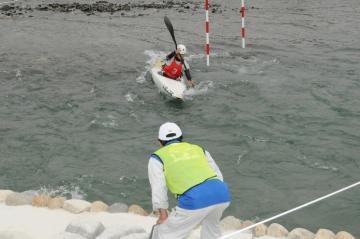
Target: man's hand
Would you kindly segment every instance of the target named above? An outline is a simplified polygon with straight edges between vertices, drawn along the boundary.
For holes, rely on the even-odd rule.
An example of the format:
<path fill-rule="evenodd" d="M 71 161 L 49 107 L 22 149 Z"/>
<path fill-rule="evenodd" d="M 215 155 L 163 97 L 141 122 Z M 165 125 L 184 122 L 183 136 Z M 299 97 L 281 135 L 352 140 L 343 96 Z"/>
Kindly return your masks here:
<path fill-rule="evenodd" d="M 157 221 L 157 224 L 161 224 L 165 222 L 168 217 L 168 214 L 167 209 L 159 209 L 159 217 Z"/>
<path fill-rule="evenodd" d="M 192 88 L 193 87 L 194 88 L 196 84 L 194 80 L 189 80 L 191 81 L 188 81 Z"/>

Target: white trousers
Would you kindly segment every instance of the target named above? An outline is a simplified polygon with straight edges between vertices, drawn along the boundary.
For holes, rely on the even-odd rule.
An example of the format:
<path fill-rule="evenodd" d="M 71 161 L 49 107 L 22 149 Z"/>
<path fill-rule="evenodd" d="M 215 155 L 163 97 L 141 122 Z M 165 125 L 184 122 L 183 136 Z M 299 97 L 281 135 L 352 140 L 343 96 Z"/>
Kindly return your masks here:
<path fill-rule="evenodd" d="M 202 226 L 201 231 L 201 239 L 216 239 L 220 237 L 221 233 L 219 224 L 223 211 L 228 207 L 230 203 L 223 203 L 196 210 L 188 210 L 177 207 L 172 211 L 167 219 L 164 223 L 159 225 L 155 227 L 152 239 L 186 239 L 190 234 L 193 229 L 200 225 Z"/>

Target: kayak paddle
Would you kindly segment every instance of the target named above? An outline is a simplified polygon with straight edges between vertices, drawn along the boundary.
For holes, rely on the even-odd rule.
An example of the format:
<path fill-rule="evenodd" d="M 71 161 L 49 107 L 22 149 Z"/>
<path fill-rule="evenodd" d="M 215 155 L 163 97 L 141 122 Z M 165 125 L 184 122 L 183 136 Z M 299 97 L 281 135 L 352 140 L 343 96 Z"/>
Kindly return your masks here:
<path fill-rule="evenodd" d="M 164 20 L 165 24 L 168 30 L 171 35 L 172 38 L 175 45 L 175 51 L 177 48 L 177 44 L 174 32 L 174 29 L 172 24 L 170 20 L 166 15 L 164 18 Z M 180 54 L 181 62 L 184 66 L 186 71 L 188 70 L 185 63 L 184 64 L 184 60 Z"/>

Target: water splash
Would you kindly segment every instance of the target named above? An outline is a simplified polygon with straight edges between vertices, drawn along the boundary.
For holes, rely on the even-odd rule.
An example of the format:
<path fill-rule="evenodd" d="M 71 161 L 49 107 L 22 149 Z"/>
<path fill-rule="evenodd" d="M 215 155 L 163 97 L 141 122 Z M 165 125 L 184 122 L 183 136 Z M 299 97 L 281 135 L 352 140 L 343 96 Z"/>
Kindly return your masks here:
<path fill-rule="evenodd" d="M 209 90 L 210 89 L 214 88 L 213 82 L 211 81 L 202 81 L 196 86 L 194 87 L 196 88 L 191 88 L 187 89 L 184 93 L 184 97 L 185 99 L 189 99 L 191 100 L 194 96 L 201 95 L 206 95 Z"/>
<path fill-rule="evenodd" d="M 148 56 L 149 56 L 150 59 L 146 62 L 145 66 L 145 70 L 136 78 L 136 82 L 140 83 L 141 84 L 145 82 L 146 80 L 146 75 L 147 73 L 159 58 L 164 58 L 166 57 L 166 53 L 162 51 L 147 50 L 143 53 Z"/>
<path fill-rule="evenodd" d="M 136 95 L 133 95 L 133 94 L 129 92 L 129 93 L 126 94 L 125 97 L 128 102 L 134 102 L 134 100 L 136 97 Z"/>
<path fill-rule="evenodd" d="M 102 120 L 100 116 L 98 115 L 96 115 L 96 118 L 91 121 L 90 124 L 91 125 L 100 125 L 105 128 L 117 128 L 119 125 L 116 119 L 118 119 L 114 116 L 112 115 L 108 115 L 107 114 L 106 119 Z"/>
<path fill-rule="evenodd" d="M 86 197 L 86 193 L 77 185 L 73 183 L 68 184 L 70 185 L 63 185 L 55 187 L 49 186 L 42 186 L 39 190 L 35 190 L 40 194 L 47 195 L 52 197 L 61 196 L 59 197 L 64 197 L 68 199 L 83 199 Z"/>
<path fill-rule="evenodd" d="M 15 77 L 19 80 L 21 81 L 22 79 L 22 74 L 20 70 L 18 69 L 17 68 Z"/>

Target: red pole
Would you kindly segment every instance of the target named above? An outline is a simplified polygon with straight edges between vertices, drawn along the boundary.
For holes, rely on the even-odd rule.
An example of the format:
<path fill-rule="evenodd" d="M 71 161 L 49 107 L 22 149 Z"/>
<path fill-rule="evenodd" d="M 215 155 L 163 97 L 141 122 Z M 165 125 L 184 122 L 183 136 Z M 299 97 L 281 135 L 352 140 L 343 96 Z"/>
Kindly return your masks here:
<path fill-rule="evenodd" d="M 208 0 L 205 0 L 205 4 L 206 18 L 205 30 L 206 34 L 206 50 L 207 66 L 211 65 L 209 63 L 210 52 L 209 35 L 209 10 L 208 12 L 209 8 L 209 4 Z"/>
<path fill-rule="evenodd" d="M 242 44 L 242 48 L 245 48 L 245 7 L 244 0 L 241 0 L 241 18 L 242 22 L 241 27 L 241 32 Z"/>

